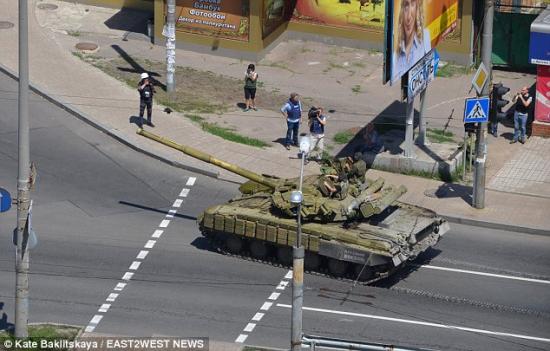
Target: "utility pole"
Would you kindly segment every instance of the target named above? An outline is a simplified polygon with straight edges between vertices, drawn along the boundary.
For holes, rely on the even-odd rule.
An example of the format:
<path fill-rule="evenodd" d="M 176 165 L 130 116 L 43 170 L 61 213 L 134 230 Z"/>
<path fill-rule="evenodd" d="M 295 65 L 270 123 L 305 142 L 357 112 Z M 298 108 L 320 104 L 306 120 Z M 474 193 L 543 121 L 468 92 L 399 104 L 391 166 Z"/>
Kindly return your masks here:
<path fill-rule="evenodd" d="M 27 248 L 28 239 L 27 222 L 30 200 L 30 158 L 28 101 L 29 83 L 28 54 L 28 0 L 19 0 L 19 80 L 18 103 L 18 167 L 17 198 L 17 219 L 16 238 L 17 242 L 15 264 L 16 281 L 15 304 L 15 338 L 24 338 L 28 336 L 28 311 L 29 303 L 28 299 L 29 291 L 28 275 L 29 269 L 29 252 Z"/>
<path fill-rule="evenodd" d="M 486 140 L 487 122 L 482 122 L 477 130 L 476 154 L 473 193 L 473 207 L 480 209 L 484 208 L 485 198 L 486 163 L 487 151 Z M 488 80 L 482 89 L 481 96 L 488 96 L 492 83 L 492 60 L 491 58 L 492 52 L 494 5 L 494 0 L 485 0 L 485 10 L 483 26 L 482 41 L 482 61 L 488 72 Z"/>
<path fill-rule="evenodd" d="M 175 21 L 176 4 L 176 0 L 168 0 L 167 3 L 166 30 L 166 61 L 167 65 L 166 74 L 166 82 L 167 92 L 171 93 L 175 91 L 175 52 L 176 46 L 175 27 L 176 19 Z"/>

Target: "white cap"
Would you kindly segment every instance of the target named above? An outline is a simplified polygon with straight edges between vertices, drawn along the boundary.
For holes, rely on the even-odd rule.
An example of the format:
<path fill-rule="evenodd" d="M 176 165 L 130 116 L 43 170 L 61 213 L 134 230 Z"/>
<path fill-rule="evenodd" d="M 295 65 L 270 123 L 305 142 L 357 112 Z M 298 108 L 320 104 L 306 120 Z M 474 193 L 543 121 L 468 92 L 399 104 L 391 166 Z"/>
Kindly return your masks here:
<path fill-rule="evenodd" d="M 145 72 L 141 74 L 141 79 L 149 78 L 149 77 L 148 73 L 145 73 Z"/>

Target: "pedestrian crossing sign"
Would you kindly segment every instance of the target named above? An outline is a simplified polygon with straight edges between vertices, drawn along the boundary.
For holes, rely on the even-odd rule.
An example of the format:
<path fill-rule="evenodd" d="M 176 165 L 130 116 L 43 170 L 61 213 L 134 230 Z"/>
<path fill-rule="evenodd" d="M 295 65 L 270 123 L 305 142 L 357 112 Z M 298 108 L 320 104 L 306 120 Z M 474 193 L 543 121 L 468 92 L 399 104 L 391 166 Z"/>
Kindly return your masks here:
<path fill-rule="evenodd" d="M 487 122 L 489 114 L 489 97 L 481 97 L 479 98 L 472 98 L 466 99 L 464 113 L 464 123 Z"/>

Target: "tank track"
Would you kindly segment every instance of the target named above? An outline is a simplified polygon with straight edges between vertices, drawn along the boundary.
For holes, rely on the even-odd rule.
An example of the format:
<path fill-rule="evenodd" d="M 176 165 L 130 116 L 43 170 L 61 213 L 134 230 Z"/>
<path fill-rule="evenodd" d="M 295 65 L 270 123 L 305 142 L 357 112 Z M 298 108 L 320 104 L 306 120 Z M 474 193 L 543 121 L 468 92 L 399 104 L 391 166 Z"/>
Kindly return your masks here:
<path fill-rule="evenodd" d="M 227 250 L 226 247 L 225 242 L 217 237 L 217 235 L 228 236 L 232 234 L 221 232 L 208 232 L 201 230 L 202 235 L 208 240 L 212 248 L 218 252 L 226 256 L 233 257 L 253 262 L 261 263 L 275 267 L 282 267 L 292 269 L 292 266 L 279 261 L 275 255 L 270 255 L 265 259 L 252 257 L 249 250 L 244 250 L 239 253 L 233 253 Z M 386 278 L 392 275 L 396 271 L 396 267 L 385 272 L 376 272 L 374 277 L 368 280 L 361 280 L 356 277 L 352 278 L 350 272 L 345 277 L 332 275 L 327 268 L 323 266 L 321 270 L 312 270 L 304 268 L 304 272 L 313 275 L 332 279 L 352 284 L 369 285 Z M 283 247 L 276 245 L 273 247 Z"/>

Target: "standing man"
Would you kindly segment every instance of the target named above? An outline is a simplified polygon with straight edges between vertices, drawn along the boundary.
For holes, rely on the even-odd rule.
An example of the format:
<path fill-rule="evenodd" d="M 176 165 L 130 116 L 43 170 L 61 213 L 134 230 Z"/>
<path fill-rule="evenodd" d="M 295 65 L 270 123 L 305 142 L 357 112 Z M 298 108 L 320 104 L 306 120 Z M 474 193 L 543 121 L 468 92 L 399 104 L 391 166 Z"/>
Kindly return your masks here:
<path fill-rule="evenodd" d="M 290 145 L 292 144 L 299 147 L 298 140 L 299 128 L 301 119 L 302 109 L 301 104 L 299 100 L 299 95 L 296 93 L 291 93 L 288 102 L 285 103 L 281 109 L 281 113 L 287 122 L 287 132 L 285 142 L 285 146 L 287 150 L 290 150 Z"/>
<path fill-rule="evenodd" d="M 310 131 L 311 145 L 311 153 L 317 149 L 317 156 L 314 158 L 318 161 L 322 160 L 322 156 L 324 149 L 324 133 L 327 117 L 323 114 L 323 110 L 322 106 L 317 108 L 312 108 L 308 114 Z"/>
<path fill-rule="evenodd" d="M 152 121 L 152 112 L 153 94 L 156 92 L 152 83 L 150 80 L 148 73 L 141 73 L 141 79 L 138 85 L 138 91 L 140 95 L 140 127 L 143 126 L 143 119 L 145 107 L 147 107 L 147 123 L 145 123 L 151 127 L 155 127 Z"/>
<path fill-rule="evenodd" d="M 532 102 L 532 98 L 529 94 L 528 88 L 525 86 L 517 93 L 513 100 L 515 102 L 514 125 L 514 135 L 513 139 L 510 143 L 515 143 L 519 140 L 523 145 L 526 140 L 526 127 L 528 115 L 528 111 L 531 103 Z"/>

